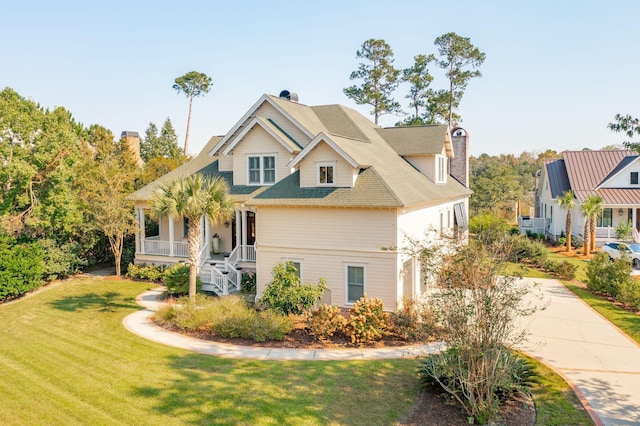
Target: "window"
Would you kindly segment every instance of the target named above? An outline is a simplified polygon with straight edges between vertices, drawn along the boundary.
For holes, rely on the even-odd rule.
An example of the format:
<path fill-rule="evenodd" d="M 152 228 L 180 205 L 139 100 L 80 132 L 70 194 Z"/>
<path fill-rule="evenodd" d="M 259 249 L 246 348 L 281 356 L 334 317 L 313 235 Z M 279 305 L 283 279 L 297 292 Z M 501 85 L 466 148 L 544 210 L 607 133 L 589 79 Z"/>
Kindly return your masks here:
<path fill-rule="evenodd" d="M 444 156 L 437 156 L 437 172 L 436 183 L 446 183 L 446 174 L 447 170 L 446 159 Z"/>
<path fill-rule="evenodd" d="M 631 172 L 630 175 L 630 184 L 634 184 L 637 185 L 639 182 L 638 176 L 638 172 Z"/>
<path fill-rule="evenodd" d="M 317 181 L 318 185 L 335 185 L 334 174 L 334 163 L 318 163 L 317 166 L 318 171 L 317 175 L 319 180 Z"/>
<path fill-rule="evenodd" d="M 291 261 L 291 262 L 296 269 L 296 275 L 300 280 L 301 278 L 301 262 L 297 261 Z"/>
<path fill-rule="evenodd" d="M 354 303 L 358 300 L 364 295 L 365 279 L 365 270 L 364 266 L 347 265 L 346 270 L 347 268 L 347 303 Z"/>
<path fill-rule="evenodd" d="M 597 226 L 600 227 L 612 227 L 612 219 L 613 213 L 611 208 L 604 208 L 602 214 L 597 216 Z"/>
<path fill-rule="evenodd" d="M 276 182 L 275 160 L 275 156 L 250 156 L 248 159 L 248 185 L 263 185 L 272 184 Z"/>

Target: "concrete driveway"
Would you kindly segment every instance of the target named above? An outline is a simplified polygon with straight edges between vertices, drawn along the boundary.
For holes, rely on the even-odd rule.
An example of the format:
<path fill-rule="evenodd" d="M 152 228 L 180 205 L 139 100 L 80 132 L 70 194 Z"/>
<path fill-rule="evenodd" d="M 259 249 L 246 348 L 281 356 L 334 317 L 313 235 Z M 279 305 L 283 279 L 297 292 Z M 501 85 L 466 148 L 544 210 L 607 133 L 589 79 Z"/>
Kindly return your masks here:
<path fill-rule="evenodd" d="M 574 388 L 579 397 L 585 401 L 597 423 L 608 425 L 640 425 L 640 346 L 624 334 L 556 280 L 544 279 L 523 279 L 532 284 L 537 282 L 542 293 L 542 300 L 535 299 L 535 303 L 543 308 L 524 320 L 522 326 L 529 331 L 528 341 L 520 345 L 524 351 L 541 360 L 563 376 Z"/>

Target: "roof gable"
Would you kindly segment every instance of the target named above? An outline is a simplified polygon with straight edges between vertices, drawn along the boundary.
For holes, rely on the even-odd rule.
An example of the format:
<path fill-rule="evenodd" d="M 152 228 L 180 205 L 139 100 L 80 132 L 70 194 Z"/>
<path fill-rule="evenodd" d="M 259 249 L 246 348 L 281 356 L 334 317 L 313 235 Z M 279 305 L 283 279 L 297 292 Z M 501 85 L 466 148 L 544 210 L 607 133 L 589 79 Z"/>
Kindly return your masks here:
<path fill-rule="evenodd" d="M 280 128 L 271 120 L 263 117 L 254 117 L 222 152 L 224 155 L 228 155 L 243 139 L 247 134 L 257 126 L 263 129 L 286 149 L 289 153 L 299 152 L 302 148 Z"/>
<path fill-rule="evenodd" d="M 598 189 L 606 184 L 618 175 L 622 173 L 626 169 L 627 169 L 633 164 L 638 162 L 639 155 L 634 155 L 632 156 L 624 157 L 620 162 L 602 181 L 597 187 L 596 189 Z"/>
<path fill-rule="evenodd" d="M 294 105 L 297 103 L 265 94 L 243 115 L 243 116 L 225 136 L 217 143 L 215 147 L 207 153 L 212 156 L 216 155 L 225 144 L 232 140 L 249 119 L 254 118 L 257 110 L 266 102 L 272 105 L 276 110 L 282 114 L 311 139 L 316 135 L 309 129 L 304 126 L 295 118 L 288 111 L 294 108 L 290 105 L 283 109 L 283 102 L 287 102 Z"/>
<path fill-rule="evenodd" d="M 332 139 L 323 133 L 320 133 L 317 137 L 312 140 L 289 164 L 288 167 L 294 168 L 314 149 L 322 142 L 324 142 L 329 146 L 354 168 L 362 166 L 339 145 Z"/>

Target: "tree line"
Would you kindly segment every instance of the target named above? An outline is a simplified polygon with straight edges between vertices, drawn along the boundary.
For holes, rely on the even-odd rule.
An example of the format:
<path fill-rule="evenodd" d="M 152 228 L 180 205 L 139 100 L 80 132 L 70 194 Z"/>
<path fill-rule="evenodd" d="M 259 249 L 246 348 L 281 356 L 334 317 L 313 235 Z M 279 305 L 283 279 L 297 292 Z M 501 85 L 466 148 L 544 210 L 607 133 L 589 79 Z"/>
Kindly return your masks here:
<path fill-rule="evenodd" d="M 368 105 L 372 107 L 371 113 L 374 117 L 374 122 L 378 125 L 379 117 L 386 114 L 403 115 L 407 117 L 396 125 L 450 124 L 462 120 L 457 111 L 470 79 L 481 76 L 479 69 L 487 56 L 473 45 L 468 38 L 449 32 L 435 39 L 434 43 L 439 56 L 432 54 L 419 54 L 415 56 L 413 64 L 409 68 L 399 69 L 394 67 L 394 54 L 389 44 L 382 39 L 370 39 L 364 42 L 355 56 L 362 60 L 356 70 L 351 73 L 350 79 L 360 81 L 359 85 L 353 85 L 343 89 L 345 95 L 360 105 Z M 444 70 L 448 80 L 447 89 L 435 89 L 430 86 L 434 78 L 429 71 L 431 64 Z M 409 113 L 404 112 L 400 104 L 393 96 L 401 82 L 409 85 L 409 92 L 405 97 L 408 101 Z"/>
<path fill-rule="evenodd" d="M 15 297 L 40 285 L 42 281 L 67 276 L 86 266 L 116 259 L 116 268 L 132 259 L 134 252 L 132 234 L 135 228 L 132 202 L 126 198 L 130 193 L 186 161 L 177 143 L 177 136 L 168 117 L 159 131 L 154 123 L 150 123 L 141 142 L 141 156 L 145 163 L 141 168 L 125 139 L 116 138 L 109 130 L 97 124 L 86 127 L 76 121 L 71 113 L 63 107 L 48 109 L 20 95 L 10 87 L 0 91 L 0 213 L 0 299 Z"/>

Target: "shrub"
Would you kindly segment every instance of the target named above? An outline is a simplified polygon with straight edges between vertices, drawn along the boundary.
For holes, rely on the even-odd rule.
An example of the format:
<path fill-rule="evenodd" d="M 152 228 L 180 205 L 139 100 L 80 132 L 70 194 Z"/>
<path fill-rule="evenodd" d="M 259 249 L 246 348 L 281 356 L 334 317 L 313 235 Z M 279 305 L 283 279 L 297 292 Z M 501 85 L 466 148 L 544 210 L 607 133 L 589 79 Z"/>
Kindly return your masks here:
<path fill-rule="evenodd" d="M 440 387 L 462 403 L 466 410 L 474 415 L 475 420 L 482 424 L 494 418 L 497 413 L 501 399 L 510 397 L 518 392 L 527 392 L 536 381 L 536 376 L 532 366 L 528 361 L 505 348 L 486 349 L 480 352 L 452 348 L 442 352 L 429 355 L 418 364 L 418 374 L 423 386 Z M 490 396 L 481 407 L 473 407 L 472 398 L 479 390 Z M 469 367 L 473 365 L 481 365 L 490 371 L 491 380 L 487 381 L 480 377 L 476 376 L 477 369 Z M 493 352 L 492 356 L 485 356 L 488 351 Z M 488 363 L 487 360 L 495 361 Z M 470 396 L 469 400 L 464 397 Z"/>
<path fill-rule="evenodd" d="M 628 286 L 633 279 L 631 276 L 631 263 L 624 259 L 611 261 L 607 254 L 601 252 L 596 254 L 587 266 L 587 286 L 590 290 L 608 295 L 617 299 L 621 286 Z"/>
<path fill-rule="evenodd" d="M 506 240 L 511 247 L 509 260 L 513 262 L 526 262 L 542 268 L 547 260 L 548 252 L 544 245 L 538 241 L 533 241 L 523 236 L 519 235 L 517 236 L 512 236 Z"/>
<path fill-rule="evenodd" d="M 366 294 L 355 303 L 349 317 L 345 332 L 351 339 L 352 343 L 358 343 L 369 342 L 379 340 L 383 337 L 389 321 L 389 314 L 383 310 L 383 302 L 379 299 L 370 299 Z"/>
<path fill-rule="evenodd" d="M 241 297 L 231 296 L 220 299 L 212 299 L 202 295 L 197 295 L 196 304 L 189 303 L 187 297 L 178 298 L 176 306 L 166 306 L 156 312 L 154 317 L 161 322 L 167 322 L 180 329 L 191 331 L 206 331 L 224 337 L 231 338 L 235 337 L 246 338 L 261 342 L 267 340 L 281 340 L 293 330 L 294 324 L 293 318 L 270 311 L 258 312 L 247 304 Z"/>
<path fill-rule="evenodd" d="M 325 280 L 321 278 L 317 285 L 301 284 L 300 279 L 297 275 L 297 269 L 291 262 L 277 264 L 273 269 L 273 278 L 264 291 L 260 303 L 267 308 L 286 315 L 291 314 L 303 314 L 305 310 L 310 309 L 322 296 L 326 288 Z"/>
<path fill-rule="evenodd" d="M 150 281 L 155 282 L 159 282 L 163 280 L 164 275 L 166 268 L 164 265 L 145 265 L 147 264 L 137 265 L 130 263 L 127 268 L 127 276 L 136 279 Z"/>
<path fill-rule="evenodd" d="M 255 273 L 251 272 L 252 273 L 247 273 L 242 275 L 241 286 L 241 291 L 248 293 L 255 294 L 256 292 L 256 277 Z"/>
<path fill-rule="evenodd" d="M 342 315 L 338 306 L 322 305 L 316 310 L 308 312 L 305 316 L 305 322 L 310 334 L 319 338 L 320 339 L 326 339 L 331 337 L 338 333 L 343 332 L 347 323 L 347 319 Z"/>
<path fill-rule="evenodd" d="M 189 290 L 189 280 L 190 266 L 183 264 L 175 264 L 167 269 L 164 273 L 163 281 L 169 292 L 178 295 L 188 294 Z M 196 288 L 197 292 L 201 292 L 202 283 L 199 277 L 196 278 Z"/>
<path fill-rule="evenodd" d="M 436 326 L 435 316 L 429 306 L 417 303 L 415 300 L 410 299 L 404 301 L 402 309 L 394 311 L 390 316 L 390 322 L 389 327 L 391 331 L 404 340 L 413 341 L 422 340 L 428 338 L 433 332 Z"/>
<path fill-rule="evenodd" d="M 631 280 L 626 280 L 620 284 L 619 290 L 619 294 L 618 299 L 629 306 L 633 309 L 640 310 L 640 282 L 634 279 L 629 279 Z"/>
<path fill-rule="evenodd" d="M 6 237 L 0 237 L 0 301 L 15 298 L 40 287 L 43 283 L 42 279 L 44 268 L 44 251 L 38 242 L 17 244 L 14 239 Z"/>
<path fill-rule="evenodd" d="M 43 265 L 43 273 L 44 279 L 48 281 L 64 278 L 79 271 L 80 267 L 87 265 L 87 261 L 79 258 L 78 253 L 80 249 L 80 244 L 74 242 L 70 242 L 60 245 L 53 239 L 43 239 L 38 241 L 44 252 Z"/>
<path fill-rule="evenodd" d="M 571 280 L 575 278 L 576 272 L 579 266 L 574 265 L 569 262 L 565 260 L 561 262 L 556 261 L 549 259 L 547 259 L 543 267 L 546 270 L 552 273 L 557 275 L 561 278 L 567 280 Z"/>
<path fill-rule="evenodd" d="M 470 218 L 469 223 L 469 232 L 481 237 L 485 242 L 490 243 L 504 236 L 510 228 L 508 222 L 504 219 L 491 213 L 483 213 L 485 214 L 476 215 Z"/>

